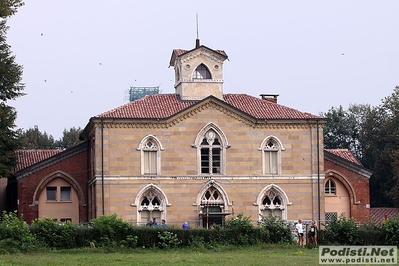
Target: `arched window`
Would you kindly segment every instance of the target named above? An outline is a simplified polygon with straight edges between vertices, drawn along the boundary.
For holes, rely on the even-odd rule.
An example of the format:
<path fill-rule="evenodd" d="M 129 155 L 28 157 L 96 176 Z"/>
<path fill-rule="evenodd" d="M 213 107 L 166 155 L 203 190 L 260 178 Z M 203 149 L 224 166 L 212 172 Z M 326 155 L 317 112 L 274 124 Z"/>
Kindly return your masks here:
<path fill-rule="evenodd" d="M 156 186 L 151 184 L 141 189 L 136 198 L 135 203 L 131 206 L 137 206 L 137 212 L 138 210 L 137 218 L 137 222 L 141 224 L 145 224 L 154 218 L 159 222 L 163 219 L 166 219 L 166 207 L 170 205 L 167 201 L 166 195 Z"/>
<path fill-rule="evenodd" d="M 213 130 L 209 130 L 205 135 L 201 143 L 201 174 L 221 174 L 221 144 L 217 135 Z"/>
<path fill-rule="evenodd" d="M 227 139 L 221 129 L 211 122 L 210 122 L 200 130 L 192 147 L 197 148 L 197 153 L 198 173 L 207 175 L 218 174 L 225 174 L 225 165 L 226 149 L 230 147 L 228 143 Z"/>
<path fill-rule="evenodd" d="M 193 74 L 193 79 L 212 79 L 211 74 L 207 67 L 203 64 L 200 64 L 196 69 Z"/>
<path fill-rule="evenodd" d="M 155 136 L 149 135 L 142 139 L 139 145 L 140 146 L 136 149 L 141 151 L 141 175 L 159 175 L 161 167 L 160 166 L 160 151 L 163 150 L 159 141 Z"/>
<path fill-rule="evenodd" d="M 271 136 L 264 139 L 259 150 L 263 151 L 262 152 L 262 156 L 263 174 L 281 174 L 281 151 L 284 150 L 281 143 L 276 137 L 272 136 Z"/>
<path fill-rule="evenodd" d="M 228 206 L 229 206 L 227 194 L 225 192 L 222 187 L 213 180 L 208 181 L 197 195 L 197 203 L 200 208 L 199 208 L 202 226 L 208 228 L 214 224 L 223 225 L 225 220 L 225 216 L 233 213 L 228 211 Z"/>
<path fill-rule="evenodd" d="M 262 189 L 262 190 L 259 194 L 257 200 L 254 204 L 259 207 L 260 218 L 271 215 L 279 217 L 286 220 L 287 218 L 287 206 L 292 204 L 288 199 L 288 197 L 284 191 L 278 186 L 274 184 L 272 184 Z"/>
<path fill-rule="evenodd" d="M 261 211 L 263 216 L 267 216 L 271 215 L 276 216 L 282 218 L 282 210 L 286 208 L 282 206 L 282 203 L 281 196 L 277 194 L 277 193 L 273 188 L 265 193 L 264 197 L 262 201 L 262 206 Z"/>
<path fill-rule="evenodd" d="M 335 182 L 331 179 L 328 179 L 325 185 L 325 194 L 334 195 L 336 194 L 336 186 Z"/>

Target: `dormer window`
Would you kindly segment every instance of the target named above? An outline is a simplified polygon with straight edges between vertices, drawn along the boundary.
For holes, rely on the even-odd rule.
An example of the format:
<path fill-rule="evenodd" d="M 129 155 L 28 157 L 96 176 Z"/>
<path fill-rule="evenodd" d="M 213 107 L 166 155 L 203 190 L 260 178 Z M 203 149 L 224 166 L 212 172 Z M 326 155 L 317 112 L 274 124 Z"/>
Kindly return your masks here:
<path fill-rule="evenodd" d="M 196 69 L 193 74 L 193 79 L 212 79 L 211 74 L 207 67 L 203 64 L 200 64 Z"/>

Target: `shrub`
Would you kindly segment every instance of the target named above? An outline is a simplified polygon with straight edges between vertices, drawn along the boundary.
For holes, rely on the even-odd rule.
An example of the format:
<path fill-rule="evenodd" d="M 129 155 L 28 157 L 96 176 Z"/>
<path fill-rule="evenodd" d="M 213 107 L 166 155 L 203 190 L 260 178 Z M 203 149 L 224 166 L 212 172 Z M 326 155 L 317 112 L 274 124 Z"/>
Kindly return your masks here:
<path fill-rule="evenodd" d="M 33 232 L 41 243 L 46 246 L 52 248 L 67 249 L 72 248 L 76 248 L 76 240 L 78 233 L 77 226 L 73 223 L 69 221 L 65 223 L 59 223 L 47 217 L 42 219 L 35 219 L 31 226 L 31 232 Z"/>
<path fill-rule="evenodd" d="M 356 245 L 359 240 L 359 230 L 353 218 L 347 219 L 343 212 L 338 219 L 334 217 L 332 219 L 325 227 L 325 239 L 328 243 L 332 244 L 349 245 Z"/>
<path fill-rule="evenodd" d="M 286 243 L 291 242 L 291 232 L 288 224 L 278 216 L 268 215 L 270 216 L 262 216 L 262 220 L 258 222 L 258 225 L 261 231 L 260 234 L 261 237 L 264 242 L 277 243 Z"/>
<path fill-rule="evenodd" d="M 226 221 L 224 231 L 218 231 L 219 233 L 223 233 L 224 236 L 219 238 L 222 240 L 224 238 L 225 244 L 242 245 L 249 245 L 257 243 L 257 239 L 254 235 L 254 227 L 251 220 L 250 216 L 245 217 L 243 213 L 239 213 L 238 215 Z M 227 239 L 227 244 L 226 242 Z"/>
<path fill-rule="evenodd" d="M 159 240 L 158 245 L 160 248 L 173 248 L 177 247 L 181 244 L 181 240 L 178 239 L 177 235 L 172 233 L 173 232 L 166 231 L 162 231 L 164 232 L 158 232 L 158 236 Z"/>
<path fill-rule="evenodd" d="M 397 217 L 390 217 L 386 220 L 381 223 L 381 231 L 383 232 L 384 236 L 384 244 L 387 245 L 399 245 L 399 216 L 395 216 Z"/>
<path fill-rule="evenodd" d="M 29 227 L 26 222 L 23 221 L 23 216 L 20 218 L 17 217 L 17 211 L 8 213 L 4 211 L 0 219 L 0 248 L 5 252 L 15 253 L 16 252 L 26 252 L 31 251 L 37 248 L 38 242 L 35 236 L 30 232 Z"/>
<path fill-rule="evenodd" d="M 126 240 L 128 233 L 132 226 L 128 223 L 121 220 L 123 219 L 117 218 L 116 214 L 108 216 L 101 216 L 90 221 L 92 225 L 91 230 L 93 231 L 94 241 L 100 246 L 107 246 L 109 247 L 118 246 L 122 240 Z"/>

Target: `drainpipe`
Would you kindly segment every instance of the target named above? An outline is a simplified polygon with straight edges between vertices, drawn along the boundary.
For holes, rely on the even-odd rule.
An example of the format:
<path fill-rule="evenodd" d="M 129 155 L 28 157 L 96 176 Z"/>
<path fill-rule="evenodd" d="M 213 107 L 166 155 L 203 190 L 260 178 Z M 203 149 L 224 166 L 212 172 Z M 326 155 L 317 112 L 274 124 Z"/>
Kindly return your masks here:
<path fill-rule="evenodd" d="M 102 185 L 101 190 L 102 188 L 102 215 L 105 215 L 104 202 L 105 201 L 104 198 L 104 127 L 103 118 L 101 118 L 101 175 Z"/>
<path fill-rule="evenodd" d="M 87 161 L 86 165 L 87 171 L 86 190 L 86 222 L 89 222 L 89 213 L 91 204 L 89 204 L 89 184 L 91 172 L 90 169 L 90 147 L 91 143 L 88 131 L 86 130 L 83 131 L 86 133 L 87 149 L 86 155 L 87 153 L 86 159 Z"/>
<path fill-rule="evenodd" d="M 320 229 L 321 217 L 321 212 L 320 193 L 320 149 L 319 132 L 319 120 L 316 120 L 317 130 L 317 164 L 318 182 L 318 215 L 319 227 Z"/>

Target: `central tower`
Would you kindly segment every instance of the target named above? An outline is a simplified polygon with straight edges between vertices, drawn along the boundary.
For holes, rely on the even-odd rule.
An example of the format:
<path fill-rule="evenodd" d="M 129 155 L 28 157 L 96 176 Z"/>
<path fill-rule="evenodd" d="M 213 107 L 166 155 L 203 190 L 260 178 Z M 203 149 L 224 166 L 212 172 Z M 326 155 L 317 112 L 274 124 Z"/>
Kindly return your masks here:
<path fill-rule="evenodd" d="M 171 56 L 170 65 L 174 67 L 175 71 L 175 90 L 182 100 L 201 100 L 211 95 L 212 95 L 223 100 L 223 63 L 228 57 L 223 50 L 213 50 L 203 45 L 200 45 L 199 39 L 197 39 L 195 48 L 191 50 L 174 49 Z"/>

